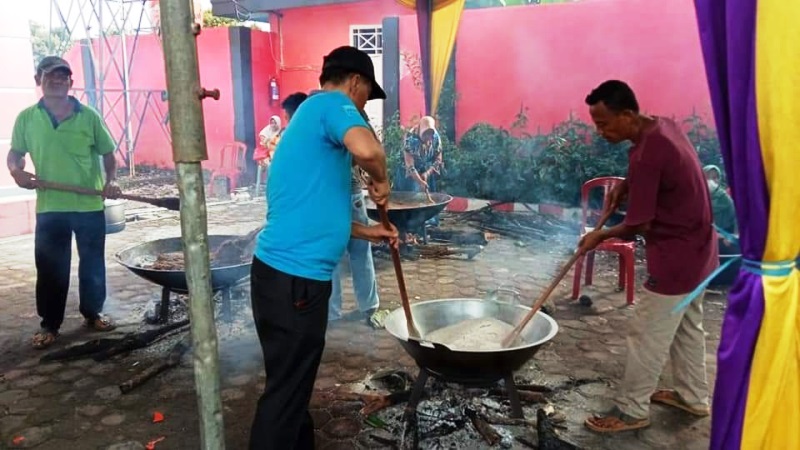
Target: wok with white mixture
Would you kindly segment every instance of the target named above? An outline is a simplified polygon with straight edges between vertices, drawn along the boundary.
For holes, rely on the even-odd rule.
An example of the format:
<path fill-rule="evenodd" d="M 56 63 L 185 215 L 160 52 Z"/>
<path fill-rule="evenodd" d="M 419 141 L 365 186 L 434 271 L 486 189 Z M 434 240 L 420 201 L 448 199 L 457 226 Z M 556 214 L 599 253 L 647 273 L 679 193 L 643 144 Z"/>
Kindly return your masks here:
<path fill-rule="evenodd" d="M 394 311 L 385 320 L 385 329 L 400 341 L 403 348 L 415 361 L 419 367 L 445 380 L 468 383 L 486 383 L 500 380 L 519 369 L 532 358 L 542 345 L 552 339 L 558 331 L 556 321 L 546 314 L 539 311 L 522 331 L 519 340 L 508 348 L 501 348 L 500 342 L 531 309 L 526 306 L 498 301 L 494 299 L 457 298 L 422 302 L 411 305 L 415 324 L 423 338 L 423 342 L 409 338 L 404 314 L 401 308 Z"/>

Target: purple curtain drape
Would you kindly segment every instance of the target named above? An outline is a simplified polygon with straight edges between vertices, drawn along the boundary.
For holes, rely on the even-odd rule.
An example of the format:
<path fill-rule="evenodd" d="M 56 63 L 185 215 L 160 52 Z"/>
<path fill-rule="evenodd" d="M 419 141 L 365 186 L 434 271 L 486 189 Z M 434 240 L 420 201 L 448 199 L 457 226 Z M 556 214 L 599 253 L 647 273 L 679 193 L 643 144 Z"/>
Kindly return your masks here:
<path fill-rule="evenodd" d="M 757 0 L 695 0 L 700 36 L 716 123 L 726 172 L 735 204 L 740 228 L 740 244 L 744 258 L 757 261 L 762 259 L 766 241 L 769 204 L 758 131 L 755 82 L 755 28 Z M 760 275 L 743 270 L 729 293 L 728 304 L 723 322 L 718 356 L 717 375 L 713 401 L 711 449 L 728 450 L 740 448 L 752 359 L 764 312 L 764 295 Z"/>

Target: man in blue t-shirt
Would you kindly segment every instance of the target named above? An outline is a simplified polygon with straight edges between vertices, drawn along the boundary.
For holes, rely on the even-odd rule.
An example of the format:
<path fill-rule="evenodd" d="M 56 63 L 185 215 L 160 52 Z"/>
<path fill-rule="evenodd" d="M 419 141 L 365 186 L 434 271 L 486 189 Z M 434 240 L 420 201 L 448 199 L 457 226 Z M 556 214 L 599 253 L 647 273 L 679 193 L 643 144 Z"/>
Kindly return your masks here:
<path fill-rule="evenodd" d="M 360 114 L 368 100 L 387 98 L 375 80 L 373 63 L 367 54 L 353 47 L 339 47 L 324 58 L 320 82 L 322 90 L 309 96 L 300 106 L 282 135 L 272 162 L 267 191 L 267 222 L 257 241 L 251 273 L 251 295 L 254 320 L 262 348 L 267 379 L 265 390 L 258 403 L 250 438 L 250 450 L 295 449 L 314 449 L 313 423 L 308 408 L 325 341 L 332 272 L 343 255 L 350 237 L 374 241 L 389 239 L 392 245 L 397 246 L 397 230 L 352 222 L 350 203 L 351 166 L 355 163 L 370 175 L 369 194 L 377 205 L 386 205 L 390 191 L 383 148 Z"/>

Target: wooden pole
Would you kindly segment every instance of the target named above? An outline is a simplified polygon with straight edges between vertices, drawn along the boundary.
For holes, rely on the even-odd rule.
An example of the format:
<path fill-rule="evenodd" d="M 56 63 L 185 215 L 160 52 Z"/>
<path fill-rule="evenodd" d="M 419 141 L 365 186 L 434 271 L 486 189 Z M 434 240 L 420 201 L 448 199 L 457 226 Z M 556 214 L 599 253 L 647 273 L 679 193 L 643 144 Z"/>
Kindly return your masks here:
<path fill-rule="evenodd" d="M 210 92 L 200 87 L 196 37 L 200 32 L 200 25 L 195 23 L 192 2 L 188 0 L 161 0 L 160 6 L 164 53 L 166 64 L 167 86 L 170 98 L 169 109 L 174 160 L 176 165 L 181 204 L 180 219 L 186 266 L 186 275 L 191 301 L 190 316 L 195 380 L 200 420 L 201 450 L 225 450 L 224 430 L 220 389 L 218 348 L 211 287 L 206 205 L 201 161 L 207 159 L 202 102 L 205 97 L 219 98 L 219 91 Z"/>

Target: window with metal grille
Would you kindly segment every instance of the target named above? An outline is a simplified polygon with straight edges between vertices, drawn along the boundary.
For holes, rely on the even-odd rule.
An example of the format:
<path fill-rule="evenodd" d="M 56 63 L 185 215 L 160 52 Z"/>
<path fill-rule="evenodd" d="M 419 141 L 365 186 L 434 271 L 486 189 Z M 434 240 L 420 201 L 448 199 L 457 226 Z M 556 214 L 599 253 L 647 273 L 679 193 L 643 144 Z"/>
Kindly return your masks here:
<path fill-rule="evenodd" d="M 382 27 L 378 26 L 353 26 L 351 29 L 351 45 L 361 50 L 370 55 L 382 55 Z"/>

